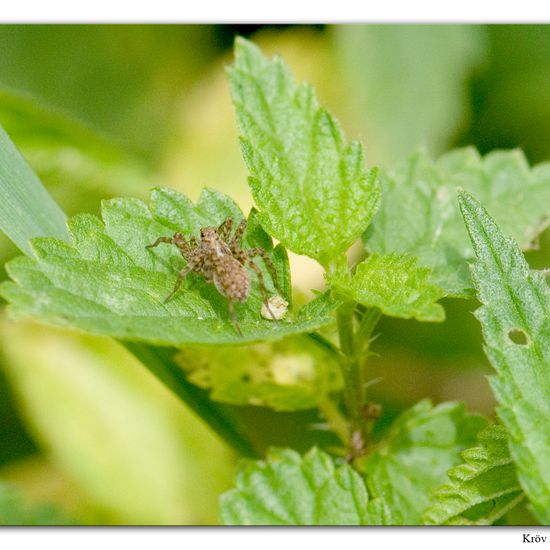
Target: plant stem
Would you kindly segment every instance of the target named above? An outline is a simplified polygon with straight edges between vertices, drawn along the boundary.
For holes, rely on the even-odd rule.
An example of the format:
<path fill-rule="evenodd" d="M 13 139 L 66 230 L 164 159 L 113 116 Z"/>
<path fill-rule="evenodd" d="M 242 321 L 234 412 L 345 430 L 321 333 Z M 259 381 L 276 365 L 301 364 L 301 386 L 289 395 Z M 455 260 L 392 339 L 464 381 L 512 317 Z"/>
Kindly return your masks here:
<path fill-rule="evenodd" d="M 330 428 L 338 437 L 345 446 L 348 442 L 349 438 L 349 426 L 346 419 L 334 401 L 327 397 L 322 400 L 318 403 L 318 409 L 327 422 Z"/>
<path fill-rule="evenodd" d="M 366 400 L 365 361 L 367 356 L 372 333 L 382 313 L 376 308 L 368 309 L 364 314 L 356 332 L 354 328 L 354 316 L 356 304 L 351 301 L 341 306 L 337 313 L 337 323 L 342 355 L 340 362 L 344 381 L 344 398 L 349 420 L 348 443 L 350 457 L 356 457 L 365 453 L 370 425 L 364 415 L 364 408 Z"/>
<path fill-rule="evenodd" d="M 356 340 L 358 344 L 356 347 L 356 353 L 365 359 L 370 345 L 372 333 L 381 317 L 381 311 L 377 308 L 373 307 L 366 310 L 361 320 L 357 331 Z"/>
<path fill-rule="evenodd" d="M 307 337 L 309 338 L 318 345 L 326 351 L 330 352 L 338 357 L 342 356 L 341 355 L 340 349 L 334 344 L 326 338 L 320 334 L 316 332 L 307 333 Z"/>

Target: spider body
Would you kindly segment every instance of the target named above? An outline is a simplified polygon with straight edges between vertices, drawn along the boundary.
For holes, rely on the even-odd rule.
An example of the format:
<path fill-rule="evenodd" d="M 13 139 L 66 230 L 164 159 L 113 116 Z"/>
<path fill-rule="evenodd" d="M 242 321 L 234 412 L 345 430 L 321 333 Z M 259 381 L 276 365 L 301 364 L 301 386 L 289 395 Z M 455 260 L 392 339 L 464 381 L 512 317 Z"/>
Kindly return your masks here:
<path fill-rule="evenodd" d="M 234 255 L 229 245 L 221 239 L 217 230 L 212 227 L 206 227 L 201 232 L 201 238 L 197 252 L 203 257 L 203 264 L 199 271 L 208 282 L 212 282 L 221 294 L 231 300 L 241 302 L 245 302 L 248 298 L 250 291 L 250 282 L 248 274 L 244 266 Z"/>
<path fill-rule="evenodd" d="M 219 293 L 227 298 L 230 316 L 237 331 L 241 334 L 234 308 L 234 302 L 245 302 L 250 294 L 250 278 L 245 266 L 250 267 L 257 276 L 264 303 L 275 321 L 275 316 L 270 309 L 262 272 L 253 260 L 256 255 L 262 257 L 268 269 L 275 286 L 278 287 L 275 267 L 263 248 L 241 249 L 241 242 L 246 226 L 246 220 L 242 219 L 233 236 L 231 233 L 233 222 L 232 218 L 227 218 L 218 228 L 208 227 L 202 228 L 199 242 L 192 236 L 188 241 L 182 233 L 176 233 L 171 237 L 159 237 L 156 242 L 146 247 L 151 249 L 162 243 L 174 244 L 179 250 L 186 262 L 186 266 L 179 272 L 173 291 L 165 298 L 165 303 L 173 297 L 178 290 L 182 281 L 188 273 L 192 272 L 202 275 L 207 282 L 214 284 Z"/>

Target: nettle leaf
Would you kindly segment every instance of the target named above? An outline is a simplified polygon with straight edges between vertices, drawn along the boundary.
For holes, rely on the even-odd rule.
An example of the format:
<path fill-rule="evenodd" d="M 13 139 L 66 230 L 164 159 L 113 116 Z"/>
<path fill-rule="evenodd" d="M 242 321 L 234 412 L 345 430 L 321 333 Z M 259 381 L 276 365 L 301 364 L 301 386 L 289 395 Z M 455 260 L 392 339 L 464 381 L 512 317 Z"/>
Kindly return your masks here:
<path fill-rule="evenodd" d="M 292 336 L 276 342 L 263 343 L 250 346 L 218 346 L 214 348 L 203 346 L 187 346 L 178 353 L 176 360 L 188 374 L 188 380 L 199 386 L 210 390 L 210 397 L 214 400 L 232 404 L 265 406 L 281 411 L 290 411 L 317 407 L 320 401 L 326 400 L 329 394 L 343 388 L 339 365 L 332 355 L 311 340 L 303 336 Z"/>
<path fill-rule="evenodd" d="M 152 249 L 145 248 L 160 236 L 170 236 L 177 230 L 186 235 L 199 235 L 201 227 L 219 225 L 230 215 L 238 222 L 243 216 L 237 205 L 227 196 L 212 190 L 204 191 L 196 206 L 184 195 L 169 189 L 154 189 L 149 206 L 137 199 L 114 199 L 102 202 L 102 220 L 89 214 L 77 215 L 68 222 L 72 245 L 53 238 L 42 238 L 31 241 L 35 259 L 20 257 L 7 264 L 7 271 L 15 282 L 2 283 L 0 293 L 9 301 L 12 314 L 34 316 L 45 322 L 76 327 L 93 333 L 163 345 L 181 345 L 191 343 L 226 343 L 278 339 L 286 335 L 309 331 L 331 322 L 332 301 L 326 293 L 279 322 L 263 319 L 260 314 L 262 299 L 255 275 L 251 273 L 252 291 L 247 302 L 235 306 L 243 337 L 238 334 L 229 317 L 226 299 L 199 275 L 191 274 L 186 277 L 179 292 L 168 302 L 163 302 L 174 286 L 177 274 L 186 264 L 175 246 L 162 245 Z M 280 244 L 274 249 L 270 239 L 258 225 L 252 211 L 243 247 L 263 246 L 271 256 L 285 291 L 289 292 L 290 280 L 287 255 Z M 262 260 L 258 260 L 270 295 L 276 292 Z"/>
<path fill-rule="evenodd" d="M 431 493 L 434 489 L 447 481 L 447 470 L 461 462 L 460 452 L 476 443 L 476 434 L 488 423 L 479 415 L 465 413 L 463 404 L 453 403 L 445 403 L 433 407 L 429 400 L 423 400 L 401 415 L 391 427 L 389 433 L 372 454 L 365 458 L 359 467 L 366 477 L 370 496 L 381 498 L 391 510 L 395 523 L 401 525 L 414 525 L 422 523 L 422 513 L 431 503 Z"/>
<path fill-rule="evenodd" d="M 264 228 L 290 250 L 296 253 L 308 255 L 324 264 L 343 253 L 366 229 L 378 206 L 381 190 L 374 170 L 367 170 L 361 145 L 357 142 L 347 143 L 340 127 L 328 112 L 320 107 L 312 87 L 307 84 L 296 85 L 291 74 L 280 58 L 266 59 L 255 45 L 243 39 L 236 39 L 236 62 L 228 71 L 234 104 L 241 133 L 241 145 L 243 154 L 251 175 L 249 182 L 255 201 L 260 211 L 259 219 Z"/>
<path fill-rule="evenodd" d="M 482 307 L 475 312 L 482 326 L 486 353 L 497 374 L 489 380 L 499 405 L 497 412 L 509 435 L 510 452 L 518 470 L 518 478 L 539 520 L 544 524 L 550 523 L 550 306 L 550 289 L 542 272 L 531 271 L 517 244 L 512 239 L 505 236 L 484 208 L 467 193 L 460 195 L 460 206 L 477 258 L 472 268 L 472 277 Z"/>
<path fill-rule="evenodd" d="M 336 465 L 334 459 L 322 451 L 314 448 L 303 456 L 289 449 L 272 449 L 265 461 L 250 461 L 241 468 L 236 477 L 236 487 L 221 496 L 221 519 L 225 525 L 371 525 L 392 524 L 389 509 L 379 499 L 369 501 L 366 486 L 360 475 L 348 464 Z"/>
<path fill-rule="evenodd" d="M 413 155 L 393 172 L 381 174 L 384 193 L 380 209 L 365 237 L 368 250 L 379 253 L 407 253 L 419 258 L 419 264 L 433 269 L 433 282 L 443 288 L 448 296 L 463 296 L 468 294 L 472 286 L 467 263 L 473 256 L 473 250 L 464 227 L 456 201 L 456 189 L 461 188 L 474 193 L 494 214 L 497 221 L 506 233 L 512 235 L 522 247 L 528 247 L 546 225 L 550 211 L 550 163 L 541 164 L 531 169 L 522 153 L 518 150 L 494 152 L 482 157 L 472 148 L 464 148 L 444 155 L 434 162 L 421 152 Z"/>
<path fill-rule="evenodd" d="M 435 302 L 444 296 L 444 290 L 430 282 L 431 269 L 417 266 L 417 259 L 410 256 L 393 254 L 387 255 L 372 254 L 363 261 L 358 264 L 353 275 L 343 271 L 339 271 L 332 275 L 327 275 L 328 282 L 337 292 L 368 307 L 378 307 L 385 315 L 404 318 L 415 318 L 420 321 L 444 321 L 445 315 L 443 307 Z"/>
<path fill-rule="evenodd" d="M 448 473 L 451 482 L 436 489 L 434 503 L 424 514 L 425 523 L 439 525 L 491 525 L 521 501 L 525 497 L 516 478 L 515 468 L 509 453 L 507 432 L 503 426 L 492 425 L 478 434 L 479 446 L 466 450 L 462 454 L 465 463 L 451 469 Z"/>

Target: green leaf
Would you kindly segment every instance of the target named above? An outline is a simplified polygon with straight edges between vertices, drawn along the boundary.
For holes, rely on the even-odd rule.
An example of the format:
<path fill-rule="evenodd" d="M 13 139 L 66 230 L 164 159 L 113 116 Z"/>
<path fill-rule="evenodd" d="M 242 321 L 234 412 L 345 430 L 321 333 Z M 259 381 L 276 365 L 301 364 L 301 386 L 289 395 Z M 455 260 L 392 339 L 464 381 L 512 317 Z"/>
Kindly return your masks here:
<path fill-rule="evenodd" d="M 473 67 L 483 59 L 485 28 L 479 25 L 385 25 L 335 25 L 327 29 L 333 36 L 339 69 L 342 79 L 339 113 L 343 111 L 353 130 L 363 136 L 364 142 L 369 144 L 370 155 L 383 165 L 389 165 L 409 154 L 419 146 L 425 146 L 431 153 L 438 154 L 447 149 L 456 136 L 457 126 L 462 125 L 470 103 L 468 80 Z"/>
<path fill-rule="evenodd" d="M 418 257 L 420 265 L 433 269 L 433 282 L 442 287 L 450 296 L 464 296 L 472 286 L 467 264 L 467 260 L 473 257 L 473 250 L 464 227 L 455 198 L 458 187 L 473 192 L 494 213 L 498 223 L 524 247 L 528 246 L 547 224 L 550 207 L 550 163 L 541 164 L 531 169 L 521 151 L 493 152 L 482 158 L 472 147 L 451 152 L 432 162 L 422 152 L 413 155 L 393 172 L 382 175 L 384 193 L 380 210 L 366 236 L 366 245 L 369 250 L 382 254 L 405 253 Z"/>
<path fill-rule="evenodd" d="M 524 496 L 516 477 L 515 468 L 509 453 L 507 432 L 503 426 L 492 425 L 478 434 L 479 446 L 466 450 L 462 454 L 465 463 L 451 469 L 448 473 L 451 483 L 439 487 L 434 493 L 434 503 L 424 514 L 425 523 L 440 525 L 444 524 L 455 525 L 491 525 L 522 500 Z"/>
<path fill-rule="evenodd" d="M 361 144 L 357 142 L 347 143 L 342 131 L 330 114 L 319 105 L 313 89 L 307 84 L 296 85 L 289 71 L 280 58 L 266 59 L 255 45 L 242 39 L 236 39 L 236 61 L 228 73 L 240 130 L 242 151 L 251 174 L 249 184 L 259 211 L 259 219 L 264 228 L 290 250 L 299 254 L 305 254 L 325 264 L 343 253 L 366 229 L 379 205 L 380 189 L 375 170 L 366 170 Z"/>
<path fill-rule="evenodd" d="M 391 254 L 386 256 L 377 254 L 372 254 L 357 266 L 353 275 L 340 271 L 332 275 L 327 275 L 328 282 L 337 292 L 368 307 L 378 307 L 385 315 L 404 318 L 415 318 L 420 321 L 444 321 L 445 315 L 443 307 L 435 302 L 444 296 L 444 291 L 429 281 L 431 272 L 429 268 L 418 267 L 416 258 L 404 255 Z"/>
<path fill-rule="evenodd" d="M 293 336 L 277 342 L 263 343 L 245 347 L 239 346 L 219 346 L 212 348 L 201 346 L 187 346 L 180 351 L 176 359 L 187 373 L 187 379 L 201 387 L 210 389 L 210 396 L 213 400 L 238 405 L 252 405 L 265 406 L 281 411 L 290 411 L 317 407 L 320 401 L 326 400 L 331 392 L 335 392 L 343 388 L 339 365 L 333 355 L 305 336 Z"/>
<path fill-rule="evenodd" d="M 387 436 L 367 458 L 359 465 L 359 469 L 365 474 L 370 496 L 381 498 L 391 510 L 395 523 L 401 525 L 414 525 L 422 523 L 422 513 L 431 503 L 431 491 L 447 481 L 447 470 L 461 462 L 460 452 L 476 443 L 475 435 L 486 425 L 487 421 L 478 415 L 466 413 L 462 404 L 446 403 L 433 407 L 428 400 L 423 400 L 401 415 L 391 427 Z"/>
<path fill-rule="evenodd" d="M 25 526 L 68 525 L 74 523 L 68 521 L 53 505 L 47 504 L 30 504 L 25 501 L 19 491 L 15 486 L 0 481 L 0 526 Z"/>
<path fill-rule="evenodd" d="M 235 305 L 243 337 L 238 334 L 228 314 L 226 298 L 200 276 L 192 274 L 186 277 L 179 292 L 169 302 L 164 303 L 185 263 L 175 246 L 163 245 L 153 249 L 145 248 L 160 236 L 172 236 L 176 229 L 186 235 L 198 235 L 202 227 L 219 225 L 230 215 L 238 222 L 243 216 L 236 204 L 224 194 L 206 190 L 195 206 L 183 195 L 168 189 L 157 189 L 152 192 L 150 207 L 138 199 L 113 199 L 102 203 L 102 220 L 89 214 L 76 215 L 69 222 L 72 245 L 50 238 L 35 239 L 32 245 L 35 259 L 20 257 L 7 264 L 8 273 L 16 282 L 3 282 L 0 292 L 11 304 L 11 312 L 16 315 L 32 315 L 45 322 L 76 327 L 93 333 L 163 345 L 177 346 L 190 343 L 216 343 L 249 342 L 267 339 L 278 339 L 291 334 L 311 331 L 332 321 L 331 312 L 335 304 L 327 294 L 322 295 L 296 313 L 277 323 L 260 317 L 262 298 L 255 275 L 251 273 L 252 291 L 247 303 Z M 252 211 L 244 241 L 246 247 L 263 246 L 272 257 L 280 280 L 289 282 L 288 262 L 283 251 L 275 254 L 270 239 L 256 223 Z M 269 295 L 277 294 L 263 263 L 259 259 Z"/>
<path fill-rule="evenodd" d="M 53 236 L 66 241 L 68 237 L 65 222 L 65 215 L 49 195 L 36 176 L 0 126 L 0 192 L 2 196 L 0 203 L 0 229 L 23 251 L 28 254 L 31 250 L 29 243 L 30 239 L 41 236 Z"/>
<path fill-rule="evenodd" d="M 380 501 L 369 501 L 365 485 L 360 475 L 348 463 L 337 466 L 331 456 L 313 447 L 304 457 L 289 449 L 275 449 L 270 452 L 266 461 L 248 462 L 239 471 L 236 478 L 236 487 L 221 496 L 221 521 L 227 525 L 375 525 L 385 521 L 388 525 L 390 520 L 389 512 Z"/>
<path fill-rule="evenodd" d="M 550 523 L 550 381 L 548 366 L 550 362 L 550 290 L 543 273 L 531 270 L 514 240 L 505 236 L 484 208 L 466 192 L 459 196 L 462 213 L 477 257 L 472 269 L 472 276 L 482 307 L 475 312 L 482 326 L 486 353 L 497 374 L 489 380 L 499 405 L 497 412 L 509 435 L 510 452 L 518 470 L 518 478 L 539 520 L 544 524 Z"/>

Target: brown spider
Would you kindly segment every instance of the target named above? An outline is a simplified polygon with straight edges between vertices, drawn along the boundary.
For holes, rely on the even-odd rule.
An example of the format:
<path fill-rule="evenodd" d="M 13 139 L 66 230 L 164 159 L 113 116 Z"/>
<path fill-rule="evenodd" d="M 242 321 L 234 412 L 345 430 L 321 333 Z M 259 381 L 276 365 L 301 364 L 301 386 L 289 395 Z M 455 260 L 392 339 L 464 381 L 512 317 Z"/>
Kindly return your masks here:
<path fill-rule="evenodd" d="M 231 238 L 233 219 L 229 216 L 217 229 L 213 227 L 202 228 L 199 243 L 193 235 L 188 241 L 181 233 L 176 233 L 171 237 L 159 237 L 155 242 L 146 248 L 152 248 L 162 243 L 175 244 L 188 264 L 179 273 L 173 291 L 165 298 L 164 303 L 171 299 L 179 289 L 182 280 L 188 273 L 192 272 L 203 275 L 206 281 L 214 284 L 218 291 L 227 298 L 229 312 L 233 323 L 238 333 L 242 335 L 236 316 L 233 301 L 244 302 L 248 299 L 250 291 L 250 282 L 248 273 L 244 266 L 248 265 L 257 275 L 264 303 L 272 318 L 276 321 L 276 317 L 270 309 L 262 272 L 252 259 L 256 256 L 260 256 L 264 261 L 276 288 L 278 287 L 276 270 L 271 260 L 264 249 L 258 247 L 246 250 L 241 248 L 241 242 L 246 226 L 246 219 L 242 220 Z"/>

